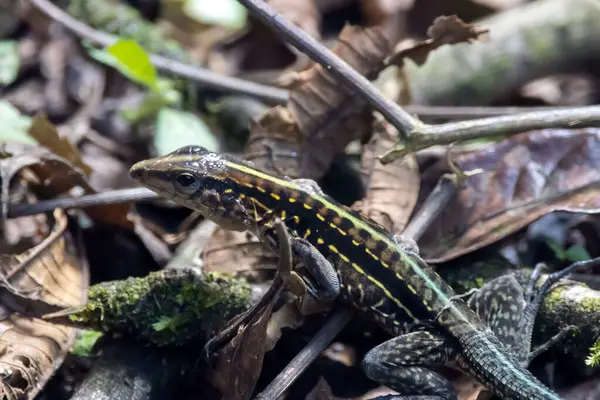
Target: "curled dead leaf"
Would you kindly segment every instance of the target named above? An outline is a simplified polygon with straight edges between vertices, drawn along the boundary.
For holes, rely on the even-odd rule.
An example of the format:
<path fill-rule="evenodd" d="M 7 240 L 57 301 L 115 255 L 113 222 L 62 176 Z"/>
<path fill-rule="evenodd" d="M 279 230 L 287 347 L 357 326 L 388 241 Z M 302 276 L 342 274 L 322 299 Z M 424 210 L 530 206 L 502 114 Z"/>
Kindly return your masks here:
<path fill-rule="evenodd" d="M 523 133 L 493 144 L 457 154 L 454 160 L 459 167 L 466 171 L 481 168 L 484 172 L 468 177 L 465 186 L 445 208 L 418 243 L 424 258 L 430 262 L 443 262 L 468 253 L 495 242 L 524 227 L 544 215 L 557 210 L 578 213 L 600 213 L 600 160 L 597 155 L 600 151 L 600 130 L 593 128 L 575 130 L 552 129 Z M 422 177 L 424 184 L 429 185 L 440 177 L 444 162 L 425 171 Z"/>
<path fill-rule="evenodd" d="M 233 400 L 248 400 L 252 394 L 261 371 L 264 355 L 266 349 L 264 343 L 269 320 L 275 302 L 273 301 L 259 313 L 256 313 L 247 325 L 241 328 L 237 335 L 230 341 L 220 353 L 215 373 L 215 383 L 225 398 Z"/>
<path fill-rule="evenodd" d="M 333 394 L 330 387 L 326 381 L 321 377 L 311 392 L 307 396 L 307 400 L 335 400 L 337 399 Z"/>
<path fill-rule="evenodd" d="M 0 258 L 0 267 L 3 283 L 0 288 L 0 308 L 2 316 L 0 338 L 0 370 L 3 378 L 0 383 L 0 394 L 2 398 L 13 399 L 33 399 L 60 365 L 75 339 L 76 329 L 71 327 L 56 325 L 38 318 L 41 314 L 64 307 L 79 306 L 85 303 L 88 283 L 88 266 L 78 256 L 72 239 L 67 229 L 67 216 L 60 210 L 55 210 L 54 215 L 54 226 L 48 237 L 37 246 L 21 254 L 11 256 L 5 255 Z"/>
<path fill-rule="evenodd" d="M 427 29 L 427 35 L 433 40 L 443 44 L 452 44 L 464 42 L 471 43 L 480 40 L 482 35 L 488 32 L 488 29 L 465 23 L 455 15 L 451 16 L 441 16 L 435 19 L 432 25 Z"/>
<path fill-rule="evenodd" d="M 292 79 L 294 86 L 290 92 L 288 107 L 295 117 L 300 131 L 305 138 L 302 151 L 298 153 L 301 177 L 306 178 L 319 179 L 329 166 L 334 156 L 340 153 L 349 142 L 369 135 L 371 128 L 371 110 L 365 106 L 364 100 L 342 85 L 319 64 L 315 64 L 310 68 L 299 73 Z M 375 80 L 385 66 L 384 62 L 392 50 L 392 45 L 377 27 L 364 29 L 356 26 L 346 26 L 339 35 L 338 44 L 331 50 L 369 80 Z"/>
<path fill-rule="evenodd" d="M 19 173 L 24 177 L 31 191 L 35 193 L 35 198 L 46 199 L 66 194 L 72 189 L 76 187 L 82 188 L 84 193 L 91 194 L 97 193 L 89 184 L 86 174 L 79 168 L 60 156 L 55 154 L 50 150 L 44 147 L 19 144 L 10 142 L 1 144 L 0 153 L 6 154 L 6 158 L 0 160 L 0 176 L 3 182 L 2 190 L 3 208 L 7 208 L 6 198 L 8 199 L 11 180 Z M 113 205 L 89 207 L 86 211 L 91 217 L 105 222 L 112 223 L 131 229 L 133 225 L 127 218 L 129 204 L 123 203 Z"/>
<path fill-rule="evenodd" d="M 52 151 L 55 154 L 63 158 L 84 172 L 88 176 L 91 174 L 92 170 L 88 165 L 83 162 L 80 152 L 71 142 L 68 138 L 60 136 L 56 127 L 54 124 L 50 123 L 44 115 L 38 114 L 33 119 L 29 131 L 30 136 L 36 139 L 38 143 Z"/>
<path fill-rule="evenodd" d="M 389 164 L 384 165 L 379 162 L 377 155 L 393 146 L 397 139 L 393 129 L 386 123 L 377 123 L 376 133 L 368 144 L 364 146 L 361 162 L 361 173 L 367 192 L 365 198 L 355 203 L 352 208 L 360 211 L 392 232 L 402 233 L 410 217 L 418 198 L 420 181 L 418 166 L 414 155 L 410 155 Z"/>
<path fill-rule="evenodd" d="M 409 58 L 419 65 L 423 65 L 432 51 L 446 44 L 471 43 L 482 40 L 483 36 L 489 32 L 488 29 L 464 22 L 454 14 L 453 16 L 441 16 L 435 19 L 432 25 L 428 28 L 427 33 L 429 39 L 404 46 L 403 48 L 395 53 L 390 62 L 391 63 L 402 67 L 404 58 Z"/>

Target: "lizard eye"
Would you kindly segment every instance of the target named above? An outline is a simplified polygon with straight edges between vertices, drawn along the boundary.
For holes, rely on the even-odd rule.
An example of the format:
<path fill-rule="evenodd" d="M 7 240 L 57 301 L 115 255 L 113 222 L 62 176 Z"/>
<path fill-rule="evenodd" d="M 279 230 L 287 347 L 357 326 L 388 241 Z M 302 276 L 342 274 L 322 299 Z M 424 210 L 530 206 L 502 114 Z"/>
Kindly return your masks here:
<path fill-rule="evenodd" d="M 178 189 L 187 194 L 191 194 L 195 193 L 198 189 L 200 185 L 200 180 L 193 175 L 189 173 L 181 173 L 175 177 L 175 183 Z"/>

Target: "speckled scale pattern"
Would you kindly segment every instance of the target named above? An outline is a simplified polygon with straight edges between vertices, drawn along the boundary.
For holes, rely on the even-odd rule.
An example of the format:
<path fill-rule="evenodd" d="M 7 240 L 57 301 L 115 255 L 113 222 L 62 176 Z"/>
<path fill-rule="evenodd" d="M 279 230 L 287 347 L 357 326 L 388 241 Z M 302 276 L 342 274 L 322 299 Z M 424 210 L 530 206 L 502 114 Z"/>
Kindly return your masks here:
<path fill-rule="evenodd" d="M 464 367 L 481 382 L 485 382 L 486 386 L 497 394 L 506 399 L 523 400 L 536 400 L 561 399 L 558 395 L 548 389 L 524 368 L 518 368 L 519 362 L 513 354 L 507 351 L 501 353 L 496 350 L 504 348 L 497 338 L 489 331 L 475 331 L 461 338 L 461 358 L 470 360 L 462 363 Z"/>
<path fill-rule="evenodd" d="M 321 193 L 316 184 L 298 183 L 271 176 L 255 169 L 249 164 L 207 151 L 197 146 L 188 146 L 170 154 L 136 164 L 131 170 L 131 175 L 158 193 L 199 211 L 222 226 L 250 230 L 262 220 L 274 215 L 283 219 L 294 236 L 306 239 L 330 268 L 334 265 L 335 273 L 326 275 L 338 277 L 342 295 L 347 302 L 364 311 L 392 333 L 403 332 L 407 322 L 427 321 L 433 326 L 432 331 L 417 331 L 396 337 L 367 353 L 363 366 L 370 377 L 404 393 L 399 399 L 455 399 L 448 382 L 442 377 L 428 370 L 427 366 L 456 362 L 504 399 L 536 399 L 557 400 L 561 398 L 536 380 L 500 342 L 479 316 L 483 317 L 505 339 L 515 338 L 514 326 L 510 325 L 515 309 L 509 302 L 493 307 L 492 300 L 509 300 L 510 294 L 502 293 L 496 296 L 484 293 L 473 299 L 474 312 L 418 255 L 405 251 L 397 239 L 375 222 L 337 203 Z M 174 183 L 175 177 L 182 173 L 194 175 L 199 190 L 178 190 Z M 214 207 L 215 195 L 203 196 L 207 190 L 215 190 L 218 195 L 219 207 Z M 227 197 L 240 206 L 231 213 L 232 206 L 226 204 Z"/>
<path fill-rule="evenodd" d="M 523 293 L 523 289 L 512 274 L 494 279 L 487 283 L 468 299 L 467 303 L 491 329 L 503 345 L 515 355 L 521 364 L 527 361 L 530 349 L 524 347 L 525 340 L 523 336 L 526 331 L 523 327 L 527 323 L 523 314 L 526 304 Z"/>

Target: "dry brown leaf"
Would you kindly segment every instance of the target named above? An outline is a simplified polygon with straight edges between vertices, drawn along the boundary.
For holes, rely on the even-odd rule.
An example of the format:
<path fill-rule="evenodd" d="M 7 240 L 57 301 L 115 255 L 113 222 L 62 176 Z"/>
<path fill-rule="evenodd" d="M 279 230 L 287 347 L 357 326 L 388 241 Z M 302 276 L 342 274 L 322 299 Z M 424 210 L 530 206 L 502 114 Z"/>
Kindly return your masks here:
<path fill-rule="evenodd" d="M 482 168 L 484 172 L 467 178 L 466 185 L 445 208 L 419 242 L 420 251 L 428 262 L 443 262 L 468 253 L 497 241 L 522 228 L 544 215 L 554 211 L 565 211 L 579 213 L 600 213 L 600 130 L 593 128 L 576 130 L 543 130 L 524 133 L 491 145 L 458 154 L 453 158 L 460 168 L 467 171 Z M 431 168 L 422 174 L 424 185 L 433 186 L 443 169 L 441 161 L 437 168 Z"/>
<path fill-rule="evenodd" d="M 6 153 L 8 158 L 0 160 L 0 178 L 9 185 L 11 180 L 18 173 L 24 174 L 27 178 L 28 183 L 38 198 L 53 198 L 59 195 L 65 194 L 70 190 L 77 186 L 81 187 L 86 194 L 93 194 L 97 192 L 90 185 L 84 173 L 68 161 L 43 147 L 9 143 L 4 143 L 0 148 L 0 153 Z M 132 230 L 133 225 L 127 218 L 129 203 L 111 205 L 90 207 L 85 210 L 93 218 L 102 221 L 119 225 Z M 9 186 L 2 187 L 2 201 L 7 202 Z"/>
<path fill-rule="evenodd" d="M 88 176 L 92 173 L 92 169 L 88 165 L 83 162 L 79 150 L 72 144 L 68 138 L 62 137 L 58 134 L 58 131 L 54 125 L 50 123 L 44 115 L 36 114 L 33 119 L 28 133 L 39 143 L 43 146 L 49 149 L 55 154 L 70 162 L 72 164 L 83 171 Z"/>
<path fill-rule="evenodd" d="M 361 0 L 361 7 L 363 11 L 369 19 L 370 24 L 377 25 L 384 22 L 388 19 L 393 18 L 394 15 L 402 11 L 406 11 L 413 7 L 415 0 Z"/>
<path fill-rule="evenodd" d="M 267 329 L 272 310 L 278 296 L 273 296 L 272 300 L 261 310 L 253 315 L 248 324 L 242 327 L 238 333 L 220 352 L 215 373 L 215 382 L 224 398 L 234 400 L 248 400 L 252 394 L 262 369 L 263 358 L 266 351 L 265 340 L 267 333 Z"/>
<path fill-rule="evenodd" d="M 7 142 L 2 145 L 0 152 L 5 153 L 8 157 L 0 161 L 0 167 L 2 179 L 8 184 L 15 175 L 25 168 L 30 169 L 36 176 L 38 180 L 28 182 L 33 185 L 45 196 L 50 197 L 66 193 L 75 186 L 80 186 L 87 190 L 93 190 L 88 184 L 82 171 L 61 157 L 57 156 L 47 149 L 37 146 L 25 145 Z M 7 198 L 7 193 L 2 194 L 3 199 Z"/>
<path fill-rule="evenodd" d="M 363 99 L 341 84 L 320 65 L 316 64 L 307 70 L 296 74 L 293 79 L 287 79 L 293 82 L 288 103 L 288 107 L 294 115 L 300 130 L 305 138 L 302 150 L 299 154 L 300 175 L 303 177 L 319 179 L 329 166 L 333 157 L 341 152 L 349 142 L 368 136 L 371 128 L 371 110 L 367 108 Z M 384 61 L 392 49 L 392 45 L 377 27 L 365 29 L 354 26 L 346 26 L 339 35 L 338 44 L 331 50 L 360 73 L 371 80 L 375 79 L 384 67 Z"/>
<path fill-rule="evenodd" d="M 432 40 L 442 44 L 454 44 L 464 42 L 471 43 L 479 40 L 481 35 L 489 31 L 485 28 L 481 28 L 474 25 L 465 23 L 455 15 L 451 16 L 441 16 L 435 19 L 432 25 L 428 29 L 427 34 Z"/>
<path fill-rule="evenodd" d="M 321 377 L 311 392 L 308 393 L 306 400 L 334 400 L 339 399 L 334 396 L 328 383 Z"/>
<path fill-rule="evenodd" d="M 264 259 L 268 253 L 271 257 L 271 261 L 275 260 L 275 254 L 267 251 L 263 245 L 251 234 L 244 232 L 240 232 L 228 231 L 221 228 L 217 228 L 207 246 L 202 253 L 202 258 L 206 271 L 216 271 L 226 273 L 244 273 L 253 276 L 256 267 L 263 265 Z M 276 263 L 273 262 L 270 265 L 272 269 Z"/>
<path fill-rule="evenodd" d="M 392 147 L 397 140 L 395 131 L 388 123 L 378 123 L 377 132 L 368 144 L 364 147 L 361 159 L 361 173 L 367 193 L 364 199 L 355 203 L 352 208 L 360 211 L 383 226 L 390 231 L 401 234 L 408 222 L 418 198 L 420 182 L 418 166 L 414 155 L 409 155 L 390 164 L 384 165 L 379 162 L 377 155 Z"/>
<path fill-rule="evenodd" d="M 385 36 L 389 38 L 391 42 L 395 43 L 402 38 L 407 36 L 409 12 L 410 9 L 413 8 L 414 0 L 361 0 L 360 4 L 362 13 L 364 14 L 365 23 L 362 25 L 371 26 L 376 25 L 380 26 L 385 33 Z"/>
<path fill-rule="evenodd" d="M 89 282 L 87 264 L 78 258 L 74 249 L 74 244 L 67 230 L 67 216 L 60 210 L 55 210 L 54 215 L 54 226 L 49 236 L 39 245 L 21 254 L 13 256 L 3 256 L 0 260 L 0 268 L 5 282 L 1 289 L 0 306 L 4 317 L 0 337 L 0 369 L 4 375 L 0 385 L 1 398 L 14 399 L 31 399 L 35 397 L 62 362 L 75 339 L 76 329 L 69 327 L 57 325 L 29 316 L 44 314 L 50 309 L 79 306 L 85 304 Z"/>
<path fill-rule="evenodd" d="M 260 169 L 281 176 L 286 176 L 294 180 L 299 177 L 317 179 L 324 171 L 309 170 L 309 175 L 301 175 L 298 165 L 299 161 L 297 155 L 302 149 L 304 138 L 298 127 L 294 115 L 286 108 L 278 106 L 266 112 L 252 127 L 245 153 L 245 159 L 250 161 Z"/>
<path fill-rule="evenodd" d="M 435 19 L 433 23 L 429 28 L 427 32 L 429 39 L 420 42 L 412 43 L 395 53 L 390 63 L 402 66 L 405 58 L 409 58 L 419 65 L 424 64 L 430 52 L 446 44 L 455 44 L 464 42 L 471 43 L 481 40 L 484 34 L 488 34 L 488 29 L 474 25 L 465 23 L 455 15 L 453 16 L 441 16 Z"/>

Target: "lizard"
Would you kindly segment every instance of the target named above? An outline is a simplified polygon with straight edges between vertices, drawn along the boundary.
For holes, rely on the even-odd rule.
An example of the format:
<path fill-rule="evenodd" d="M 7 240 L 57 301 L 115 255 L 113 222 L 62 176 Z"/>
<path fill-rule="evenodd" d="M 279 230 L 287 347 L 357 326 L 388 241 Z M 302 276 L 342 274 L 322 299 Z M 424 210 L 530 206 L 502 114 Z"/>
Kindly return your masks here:
<path fill-rule="evenodd" d="M 189 145 L 162 156 L 138 162 L 130 168 L 130 176 L 151 190 L 168 199 L 201 213 L 206 218 L 229 230 L 248 231 L 259 236 L 264 229 L 259 226 L 274 215 L 284 221 L 291 235 L 291 243 L 294 256 L 301 260 L 319 287 L 318 298 L 338 299 L 342 302 L 363 312 L 394 337 L 368 352 L 362 362 L 362 367 L 369 378 L 387 386 L 401 394 L 392 398 L 400 400 L 453 400 L 457 398 L 450 381 L 431 368 L 438 366 L 451 366 L 471 376 L 502 399 L 559 400 L 560 396 L 545 386 L 527 370 L 525 362 L 506 347 L 467 302 L 464 295 L 458 295 L 419 255 L 415 245 L 389 232 L 375 221 L 337 202 L 325 194 L 314 181 L 273 176 L 254 167 L 251 163 L 208 150 L 200 146 Z M 535 320 L 535 313 L 531 309 L 522 314 Z"/>

